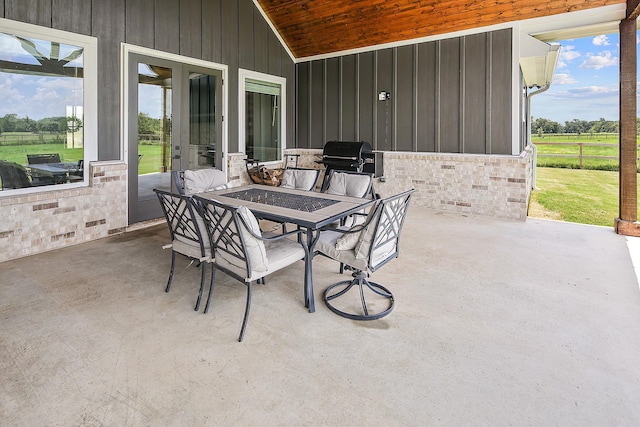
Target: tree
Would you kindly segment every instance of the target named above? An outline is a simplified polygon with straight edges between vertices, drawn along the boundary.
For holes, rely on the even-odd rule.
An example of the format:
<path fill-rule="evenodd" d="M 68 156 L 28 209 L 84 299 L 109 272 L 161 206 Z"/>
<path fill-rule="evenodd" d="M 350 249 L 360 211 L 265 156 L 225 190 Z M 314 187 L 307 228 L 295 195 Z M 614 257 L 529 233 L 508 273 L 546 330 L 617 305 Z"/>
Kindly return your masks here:
<path fill-rule="evenodd" d="M 540 135 L 540 128 L 542 131 L 542 133 L 561 133 L 561 126 L 559 123 L 549 120 L 545 118 L 539 118 L 534 120 L 531 127 L 532 131 L 537 131 Z"/>
<path fill-rule="evenodd" d="M 589 122 L 583 120 L 575 119 L 571 120 L 573 121 L 565 121 L 564 132 L 567 133 L 574 133 L 579 134 L 584 133 L 588 133 L 591 126 L 590 126 Z"/>

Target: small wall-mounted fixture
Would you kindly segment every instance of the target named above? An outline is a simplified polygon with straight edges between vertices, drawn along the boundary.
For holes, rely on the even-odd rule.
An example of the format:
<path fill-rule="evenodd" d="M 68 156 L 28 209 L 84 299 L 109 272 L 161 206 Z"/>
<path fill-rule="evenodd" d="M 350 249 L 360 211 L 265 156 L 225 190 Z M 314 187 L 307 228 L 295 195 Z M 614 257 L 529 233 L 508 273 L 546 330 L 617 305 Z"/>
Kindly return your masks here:
<path fill-rule="evenodd" d="M 381 101 L 385 101 L 390 99 L 391 98 L 391 94 L 390 93 L 385 91 L 381 91 L 378 95 L 378 100 Z"/>

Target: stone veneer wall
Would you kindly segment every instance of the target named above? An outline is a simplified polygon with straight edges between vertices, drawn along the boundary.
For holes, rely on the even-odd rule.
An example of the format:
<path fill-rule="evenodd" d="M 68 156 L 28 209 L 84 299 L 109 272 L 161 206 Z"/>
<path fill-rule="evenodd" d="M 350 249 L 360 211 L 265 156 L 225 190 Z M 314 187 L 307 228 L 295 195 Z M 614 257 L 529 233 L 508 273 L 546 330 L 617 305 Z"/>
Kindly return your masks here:
<path fill-rule="evenodd" d="M 412 188 L 416 190 L 411 204 L 442 210 L 474 215 L 482 215 L 521 220 L 526 219 L 532 179 L 531 152 L 527 149 L 520 156 L 500 156 L 457 154 L 384 152 L 384 180 L 375 180 L 375 190 L 384 197 Z M 127 223 L 127 165 L 123 162 L 91 162 L 89 186 L 56 191 L 0 197 L 0 258 L 0 262 L 101 238 L 126 231 Z M 246 154 L 230 152 L 228 160 L 228 175 L 231 186 L 250 184 L 245 165 Z M 322 156 L 322 150 L 291 149 L 286 154 L 300 154 L 298 167 L 324 168 L 315 162 Z"/>
<path fill-rule="evenodd" d="M 89 186 L 55 191 L 0 197 L 0 249 L 0 262 L 88 241 L 124 232 L 127 220 L 126 181 L 127 165 L 122 162 L 91 162 Z"/>
<path fill-rule="evenodd" d="M 527 216 L 529 199 L 532 183 L 532 154 L 529 147 L 518 156 L 439 153 L 384 152 L 384 179 L 375 181 L 374 188 L 383 197 L 395 194 L 410 188 L 416 189 L 411 203 L 418 206 L 426 206 L 435 209 L 473 215 L 480 215 L 519 220 L 525 220 Z M 322 154 L 322 150 L 287 150 L 287 153 L 301 154 L 299 163 L 300 167 L 319 167 L 315 162 Z"/>

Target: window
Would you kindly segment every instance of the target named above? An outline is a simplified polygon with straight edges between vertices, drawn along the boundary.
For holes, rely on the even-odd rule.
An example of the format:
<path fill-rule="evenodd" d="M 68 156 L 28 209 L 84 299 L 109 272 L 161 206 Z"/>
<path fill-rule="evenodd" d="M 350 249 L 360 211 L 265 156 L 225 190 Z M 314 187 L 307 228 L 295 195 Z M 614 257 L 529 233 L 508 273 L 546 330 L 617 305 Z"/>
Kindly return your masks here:
<path fill-rule="evenodd" d="M 97 104 L 96 39 L 41 27 L 0 19 L 0 85 L 3 100 L 0 104 L 0 179 L 2 183 L 0 195 L 29 192 L 86 185 L 88 178 L 84 165 L 97 158 L 96 117 Z"/>
<path fill-rule="evenodd" d="M 286 97 L 286 78 L 273 76 L 241 69 L 239 73 L 240 90 L 239 95 L 239 116 L 240 130 L 239 134 L 240 148 L 248 157 L 264 162 L 275 162 L 283 159 L 286 137 L 285 125 L 286 115 L 285 105 L 283 101 Z"/>

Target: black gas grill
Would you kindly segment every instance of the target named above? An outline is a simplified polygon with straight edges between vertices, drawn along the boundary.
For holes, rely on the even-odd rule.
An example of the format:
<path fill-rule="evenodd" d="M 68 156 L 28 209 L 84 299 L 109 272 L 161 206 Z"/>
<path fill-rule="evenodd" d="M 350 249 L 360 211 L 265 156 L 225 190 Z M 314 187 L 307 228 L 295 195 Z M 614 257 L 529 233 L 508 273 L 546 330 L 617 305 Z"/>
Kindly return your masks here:
<path fill-rule="evenodd" d="M 322 159 L 317 162 L 326 166 L 326 175 L 332 169 L 349 171 L 366 172 L 375 173 L 375 158 L 371 146 L 368 142 L 360 141 L 329 141 L 324 145 Z"/>

